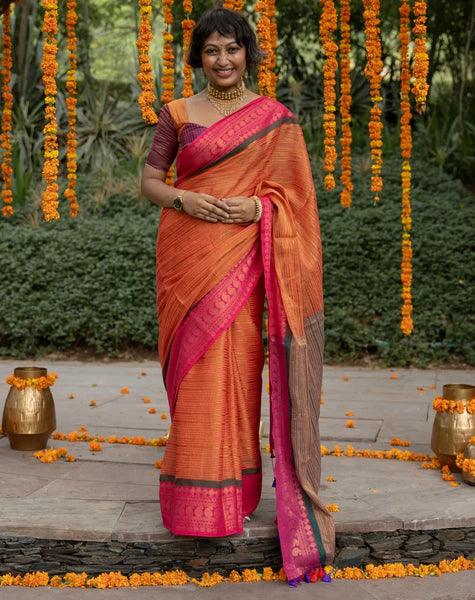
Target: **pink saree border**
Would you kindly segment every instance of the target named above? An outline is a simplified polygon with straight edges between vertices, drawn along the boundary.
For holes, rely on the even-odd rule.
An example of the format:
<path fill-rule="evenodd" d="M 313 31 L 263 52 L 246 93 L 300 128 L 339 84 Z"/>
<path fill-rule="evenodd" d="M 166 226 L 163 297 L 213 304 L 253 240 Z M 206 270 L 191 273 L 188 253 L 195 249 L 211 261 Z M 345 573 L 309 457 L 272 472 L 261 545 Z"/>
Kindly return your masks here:
<path fill-rule="evenodd" d="M 235 112 L 212 125 L 205 130 L 178 155 L 176 164 L 178 176 L 174 186 L 179 187 L 184 179 L 236 149 L 238 146 L 270 125 L 284 117 L 294 118 L 293 114 L 283 105 L 265 96 L 261 96 L 247 104 Z"/>
<path fill-rule="evenodd" d="M 268 305 L 269 351 L 269 362 L 271 401 L 271 433 L 275 455 L 276 505 L 277 519 L 284 569 L 289 580 L 295 579 L 320 564 L 320 556 L 311 525 L 302 490 L 293 465 L 290 424 L 291 420 L 291 405 L 289 393 L 287 359 L 285 346 L 287 323 L 274 264 L 272 233 L 273 205 L 267 197 L 262 197 L 263 213 L 261 221 L 261 240 L 264 268 L 265 283 Z"/>
<path fill-rule="evenodd" d="M 212 344 L 231 324 L 248 299 L 255 287 L 263 271 L 262 260 L 258 240 L 249 251 L 233 269 L 205 296 L 192 309 L 180 325 L 175 335 L 167 365 L 166 385 L 171 415 L 173 417 L 178 389 L 183 378 L 193 365 L 206 351 Z"/>

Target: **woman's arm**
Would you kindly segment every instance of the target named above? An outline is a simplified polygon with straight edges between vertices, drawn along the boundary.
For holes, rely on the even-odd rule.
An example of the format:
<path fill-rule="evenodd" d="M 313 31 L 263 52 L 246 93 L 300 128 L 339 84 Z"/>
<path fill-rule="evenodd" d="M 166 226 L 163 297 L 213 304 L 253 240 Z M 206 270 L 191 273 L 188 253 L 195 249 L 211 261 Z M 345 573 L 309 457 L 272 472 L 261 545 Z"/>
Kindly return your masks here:
<path fill-rule="evenodd" d="M 198 193 L 187 190 L 182 190 L 170 186 L 165 183 L 166 177 L 166 172 L 154 168 L 146 164 L 143 171 L 141 189 L 143 195 L 157 205 L 167 208 L 173 208 L 174 204 L 174 200 L 179 196 L 182 200 L 182 210 L 190 216 L 211 222 L 222 221 L 227 221 L 229 211 L 226 203 L 219 199 L 204 193 Z"/>

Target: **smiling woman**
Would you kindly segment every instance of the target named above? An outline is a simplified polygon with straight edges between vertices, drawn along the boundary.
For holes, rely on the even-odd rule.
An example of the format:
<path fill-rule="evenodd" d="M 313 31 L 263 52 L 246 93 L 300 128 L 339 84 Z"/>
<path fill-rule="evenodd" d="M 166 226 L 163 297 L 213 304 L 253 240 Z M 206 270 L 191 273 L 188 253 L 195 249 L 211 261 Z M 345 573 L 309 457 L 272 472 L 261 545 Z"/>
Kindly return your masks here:
<path fill-rule="evenodd" d="M 202 68 L 209 86 L 194 96 L 173 101 L 162 108 L 141 184 L 144 195 L 163 208 L 158 233 L 156 271 L 160 358 L 170 406 L 171 427 L 160 476 L 160 503 L 164 526 L 177 535 L 217 537 L 243 532 L 243 518 L 252 514 L 260 500 L 262 476 L 259 430 L 264 358 L 262 327 L 265 294 L 268 302 L 272 428 L 271 437 L 276 460 L 276 507 L 284 567 L 289 581 L 333 560 L 334 528 L 332 516 L 318 496 L 320 477 L 320 446 L 318 423 L 320 404 L 323 332 L 322 265 L 317 206 L 310 167 L 302 132 L 293 113 L 275 100 L 252 93 L 244 84 L 247 69 L 256 69 L 264 57 L 252 29 L 240 13 L 222 8 L 205 12 L 193 31 L 188 59 L 192 68 Z M 174 187 L 166 185 L 166 173 L 176 157 L 177 180 Z"/>

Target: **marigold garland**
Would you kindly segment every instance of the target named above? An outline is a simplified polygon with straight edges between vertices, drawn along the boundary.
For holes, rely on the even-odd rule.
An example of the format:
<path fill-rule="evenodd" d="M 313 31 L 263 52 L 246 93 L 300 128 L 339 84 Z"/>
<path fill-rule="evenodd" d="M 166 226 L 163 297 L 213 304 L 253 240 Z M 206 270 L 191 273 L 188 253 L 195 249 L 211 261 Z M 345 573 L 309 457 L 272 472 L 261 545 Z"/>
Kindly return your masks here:
<path fill-rule="evenodd" d="M 460 400 L 462 401 L 448 400 L 443 398 L 443 396 L 435 396 L 433 403 L 433 409 L 439 412 L 449 412 L 452 414 L 456 413 L 463 414 L 465 411 L 469 414 L 475 414 L 475 398 L 466 401 Z"/>
<path fill-rule="evenodd" d="M 335 145 L 336 129 L 336 120 L 335 116 L 336 110 L 336 84 L 335 75 L 338 65 L 336 57 L 338 49 L 337 45 L 333 39 L 333 35 L 337 27 L 337 12 L 333 0 L 322 0 L 322 11 L 319 25 L 319 29 L 325 56 L 325 63 L 323 68 L 324 84 L 324 124 L 325 138 L 324 142 L 325 152 L 325 159 L 324 157 L 326 175 L 324 181 L 324 185 L 327 190 L 332 190 L 335 186 L 334 173 L 337 156 Z"/>
<path fill-rule="evenodd" d="M 68 66 L 66 86 L 67 93 L 66 102 L 68 114 L 68 120 L 69 130 L 67 136 L 67 156 L 68 185 L 64 192 L 64 195 L 70 203 L 70 214 L 73 218 L 77 216 L 79 207 L 76 196 L 77 164 L 76 108 L 77 104 L 77 84 L 76 80 L 77 58 L 76 52 L 77 48 L 76 26 L 78 18 L 76 10 L 76 0 L 67 0 L 66 28 L 67 34 Z"/>
<path fill-rule="evenodd" d="M 13 575 L 9 573 L 0 576 L 0 586 L 43 587 L 101 589 L 124 587 L 167 586 L 182 586 L 190 583 L 203 587 L 211 587 L 221 583 L 274 581 L 287 581 L 284 570 L 275 572 L 269 567 L 264 567 L 261 573 L 254 569 L 245 569 L 240 573 L 234 569 L 227 578 L 217 573 L 205 573 L 198 579 L 189 577 L 183 570 L 169 571 L 162 573 L 155 572 L 135 573 L 127 577 L 118 572 L 103 573 L 91 578 L 85 573 L 67 573 L 63 576 L 55 575 L 50 577 L 47 572 L 35 572 L 22 575 Z M 417 566 L 411 564 L 393 563 L 378 565 L 369 564 L 365 568 L 349 567 L 342 569 L 329 566 L 309 573 L 309 577 L 302 580 L 312 582 L 320 579 L 373 580 L 393 578 L 437 576 L 475 569 L 475 559 L 469 559 L 462 556 L 452 560 L 443 560 L 436 564 L 421 564 Z"/>
<path fill-rule="evenodd" d="M 410 28 L 410 0 L 401 0 L 399 11 L 400 15 L 400 30 L 399 34 L 401 57 L 400 77 L 401 95 L 400 148 L 402 160 L 401 185 L 402 189 L 401 210 L 401 219 L 403 232 L 402 237 L 402 250 L 401 273 L 402 290 L 401 295 L 403 302 L 401 309 L 401 330 L 406 336 L 413 332 L 412 308 L 412 245 L 410 234 L 412 224 L 410 195 L 411 191 L 411 169 L 410 162 L 412 151 L 412 135 L 411 122 L 412 116 L 409 96 L 410 92 L 410 82 L 411 78 L 409 56 Z"/>
<path fill-rule="evenodd" d="M 274 71 L 275 67 L 275 50 L 277 46 L 277 29 L 275 21 L 275 0 L 258 0 L 255 6 L 254 10 L 259 14 L 259 18 L 256 29 L 260 47 L 265 54 L 264 58 L 258 69 L 258 81 L 260 93 L 271 98 L 276 98 L 276 88 L 277 78 Z"/>
<path fill-rule="evenodd" d="M 416 107 L 418 114 L 425 110 L 427 96 L 429 87 L 427 83 L 427 77 L 429 66 L 429 59 L 426 50 L 426 12 L 427 8 L 425 0 L 416 0 L 414 7 L 414 13 L 415 17 L 413 29 L 414 39 L 414 54 L 413 67 L 414 83 L 412 88 L 412 92 L 416 100 Z"/>
<path fill-rule="evenodd" d="M 173 14 L 171 8 L 174 4 L 174 0 L 163 0 L 163 11 L 164 21 L 168 28 L 162 32 L 164 44 L 162 58 L 162 76 L 161 78 L 163 91 L 161 97 L 162 103 L 167 103 L 174 100 L 175 78 L 174 79 L 175 69 L 175 59 L 172 46 L 174 38 L 170 30 L 174 20 Z M 166 184 L 173 186 L 174 182 L 174 168 L 172 164 L 167 174 Z"/>
<path fill-rule="evenodd" d="M 57 0 L 41 0 L 45 11 L 42 31 L 45 35 L 41 65 L 43 72 L 42 78 L 44 86 L 46 124 L 43 130 L 44 136 L 44 154 L 43 177 L 47 185 L 43 195 L 43 212 L 46 221 L 59 219 L 58 206 L 58 186 L 57 182 L 59 162 L 58 155 L 57 128 L 55 100 L 57 92 L 56 79 L 58 65 L 56 59 L 58 47 L 56 38 L 58 31 L 58 10 Z"/>
<path fill-rule="evenodd" d="M 195 25 L 195 21 L 189 18 L 193 8 L 191 0 L 183 0 L 183 7 L 185 14 L 185 18 L 182 22 L 183 36 L 183 46 L 184 64 L 183 68 L 184 84 L 182 94 L 183 97 L 189 97 L 193 95 L 192 82 L 192 70 L 187 60 L 187 55 L 191 40 L 193 29 Z"/>
<path fill-rule="evenodd" d="M 51 373 L 44 376 L 37 378 L 24 378 L 15 376 L 15 374 L 12 374 L 6 378 L 6 383 L 11 386 L 15 387 L 19 391 L 23 390 L 27 387 L 30 387 L 40 391 L 52 386 L 53 386 L 58 376 L 56 373 Z"/>
<path fill-rule="evenodd" d="M 3 153 L 1 167 L 1 171 L 3 183 L 3 188 L 1 193 L 3 201 L 2 212 L 4 216 L 11 216 L 14 212 L 12 205 L 13 197 L 11 188 L 12 184 L 12 140 L 11 136 L 12 126 L 12 118 L 13 96 L 10 89 L 13 61 L 12 63 L 11 15 L 11 11 L 12 5 L 8 5 L 2 17 L 2 59 L 1 63 L 3 107 L 2 118 L 1 146 Z"/>
<path fill-rule="evenodd" d="M 351 6 L 351 0 L 340 0 L 340 80 L 340 100 L 341 134 L 340 140 L 341 146 L 341 174 L 340 179 L 343 185 L 343 188 L 340 194 L 340 203 L 346 208 L 351 207 L 353 186 L 351 176 L 352 172 L 351 157 L 352 132 L 351 127 L 351 106 L 352 102 L 351 89 L 350 55 L 351 45 L 351 32 L 350 28 Z"/>
<path fill-rule="evenodd" d="M 223 8 L 234 10 L 238 12 L 243 13 L 242 12 L 244 5 L 244 0 L 225 0 L 223 4 Z"/>
<path fill-rule="evenodd" d="M 154 92 L 154 82 L 153 69 L 150 61 L 149 52 L 153 36 L 151 24 L 152 0 L 139 0 L 139 10 L 140 14 L 139 35 L 136 45 L 139 51 L 139 57 L 140 71 L 137 78 L 141 85 L 142 89 L 138 99 L 138 103 L 142 112 L 142 117 L 145 122 L 152 124 L 156 123 L 158 118 L 153 108 L 153 104 L 156 100 L 156 96 Z"/>
<path fill-rule="evenodd" d="M 469 458 L 465 458 L 463 453 L 459 453 L 456 458 L 456 464 L 459 469 L 463 472 L 475 477 L 475 459 Z"/>
<path fill-rule="evenodd" d="M 363 14 L 365 26 L 366 45 L 366 61 L 365 72 L 370 84 L 370 94 L 373 105 L 370 112 L 369 131 L 372 166 L 371 191 L 374 192 L 374 202 L 379 201 L 383 183 L 381 175 L 382 167 L 382 133 L 383 125 L 381 119 L 382 111 L 379 104 L 382 100 L 381 87 L 383 63 L 381 58 L 380 21 L 379 17 L 380 11 L 380 0 L 363 0 L 364 10 Z"/>

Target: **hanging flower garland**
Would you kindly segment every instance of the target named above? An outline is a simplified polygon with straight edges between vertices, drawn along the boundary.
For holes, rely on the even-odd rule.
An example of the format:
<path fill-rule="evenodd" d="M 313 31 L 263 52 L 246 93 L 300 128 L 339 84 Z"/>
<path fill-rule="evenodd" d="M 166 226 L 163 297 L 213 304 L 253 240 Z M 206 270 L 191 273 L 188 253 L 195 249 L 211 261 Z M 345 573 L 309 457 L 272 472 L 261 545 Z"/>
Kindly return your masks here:
<path fill-rule="evenodd" d="M 56 38 L 58 31 L 58 9 L 57 0 L 43 0 L 43 6 L 45 11 L 42 31 L 45 35 L 41 65 L 43 72 L 43 78 L 45 101 L 45 112 L 46 124 L 43 130 L 44 136 L 44 154 L 43 177 L 47 185 L 43 195 L 43 212 L 46 221 L 59 219 L 58 206 L 58 187 L 57 180 L 59 163 L 58 156 L 57 128 L 55 99 L 57 91 L 56 80 L 58 65 L 56 59 L 58 47 Z"/>
<path fill-rule="evenodd" d="M 265 54 L 265 58 L 259 66 L 258 75 L 259 92 L 271 98 L 276 98 L 275 88 L 276 89 L 277 78 L 274 72 L 275 66 L 275 49 L 277 45 L 277 31 L 275 21 L 275 0 L 259 0 L 255 6 L 255 11 L 260 15 L 257 25 L 257 33 L 260 47 Z"/>
<path fill-rule="evenodd" d="M 139 0 L 140 23 L 139 26 L 139 38 L 136 43 L 139 53 L 139 57 L 140 71 L 137 78 L 141 84 L 142 90 L 137 100 L 142 112 L 142 117 L 144 121 L 150 124 L 156 123 L 158 118 L 153 108 L 153 104 L 155 101 L 153 69 L 150 61 L 149 52 L 153 36 L 151 25 L 152 0 Z"/>
<path fill-rule="evenodd" d="M 76 26 L 78 18 L 76 10 L 76 0 L 67 0 L 66 31 L 67 31 L 68 67 L 66 86 L 67 93 L 66 102 L 68 114 L 68 120 L 69 130 L 67 136 L 67 156 L 68 185 L 63 194 L 68 200 L 70 204 L 70 215 L 75 218 L 78 213 L 78 205 L 76 196 L 77 164 L 76 108 L 77 104 L 77 84 L 76 80 L 77 58 L 76 52 L 77 48 Z"/>
<path fill-rule="evenodd" d="M 378 103 L 382 101 L 381 92 L 381 86 L 383 63 L 381 58 L 380 21 L 379 17 L 380 9 L 380 0 L 363 0 L 366 43 L 366 53 L 367 59 L 365 73 L 370 83 L 370 94 L 373 105 L 370 112 L 369 132 L 372 163 L 372 173 L 371 190 L 374 194 L 374 202 L 379 201 L 379 193 L 382 189 L 383 183 L 381 175 L 382 167 L 382 126 L 381 117 L 382 111 Z"/>
<path fill-rule="evenodd" d="M 3 107 L 2 118 L 1 146 L 3 153 L 1 167 L 1 171 L 3 183 L 2 195 L 3 203 L 2 212 L 5 217 L 10 216 L 15 212 L 11 205 L 13 198 L 11 187 L 13 170 L 11 165 L 12 161 L 12 142 L 11 138 L 12 124 L 12 118 L 13 96 L 10 89 L 12 70 L 12 50 L 11 27 L 11 5 L 8 5 L 2 17 L 2 60 L 1 64 L 3 81 L 2 88 Z"/>
<path fill-rule="evenodd" d="M 169 29 L 162 31 L 164 43 L 162 59 L 162 83 L 163 91 L 161 97 L 162 103 L 167 103 L 174 100 L 174 95 L 175 81 L 174 77 L 175 71 L 175 61 L 172 44 L 174 38 L 170 30 L 174 20 L 171 8 L 174 4 L 174 0 L 163 0 L 163 14 L 165 23 Z M 167 175 L 166 182 L 169 186 L 174 184 L 174 168 L 172 164 Z"/>
<path fill-rule="evenodd" d="M 351 36 L 350 27 L 351 7 L 350 0 L 340 0 L 340 28 L 341 32 L 340 47 L 340 97 L 341 133 L 340 144 L 341 142 L 341 174 L 340 179 L 343 185 L 343 188 L 340 195 L 340 202 L 346 209 L 351 206 L 352 199 L 351 195 L 353 188 L 351 173 L 352 175 L 351 154 L 352 135 L 351 124 L 351 106 L 352 102 L 351 89 L 350 55 L 351 45 Z"/>
<path fill-rule="evenodd" d="M 223 8 L 234 10 L 238 12 L 243 13 L 242 12 L 244 5 L 244 0 L 226 0 L 223 4 Z"/>
<path fill-rule="evenodd" d="M 185 14 L 185 18 L 182 22 L 183 36 L 183 46 L 184 64 L 183 68 L 184 84 L 182 94 L 183 97 L 189 97 L 193 95 L 192 82 L 192 70 L 187 60 L 187 55 L 191 40 L 193 29 L 195 25 L 195 21 L 189 18 L 193 9 L 192 2 L 191 0 L 183 0 L 183 6 Z"/>
<path fill-rule="evenodd" d="M 402 198 L 401 219 L 403 231 L 402 238 L 402 253 L 401 272 L 402 294 L 403 304 L 401 310 L 401 330 L 406 336 L 413 332 L 412 308 L 412 245 L 410 234 L 412 224 L 410 195 L 411 191 L 411 169 L 410 162 L 412 151 L 411 107 L 409 98 L 411 85 L 411 78 L 409 56 L 410 30 L 410 0 L 402 0 L 399 8 L 400 18 L 400 30 L 399 34 L 401 58 L 400 78 L 401 96 L 400 148 L 402 160 L 401 185 L 402 189 Z"/>
<path fill-rule="evenodd" d="M 336 128 L 336 120 L 335 116 L 336 108 L 336 94 L 335 90 L 336 84 L 335 75 L 338 64 L 336 56 L 337 56 L 338 47 L 333 39 L 333 35 L 337 27 L 337 12 L 333 0 L 322 0 L 322 11 L 320 19 L 319 29 L 325 56 L 325 63 L 323 68 L 324 82 L 324 124 L 325 138 L 324 142 L 325 152 L 325 170 L 326 174 L 324 184 L 327 190 L 333 190 L 335 186 L 334 173 L 337 154 L 335 146 Z"/>
<path fill-rule="evenodd" d="M 414 12 L 415 18 L 413 30 L 415 46 L 414 48 L 413 73 L 415 80 L 412 88 L 412 92 L 416 100 L 416 108 L 418 113 L 422 113 L 425 108 L 428 91 L 427 77 L 429 65 L 429 59 L 426 50 L 426 10 L 427 8 L 425 0 L 416 0 L 414 7 Z"/>

